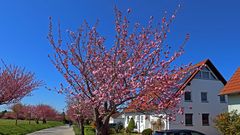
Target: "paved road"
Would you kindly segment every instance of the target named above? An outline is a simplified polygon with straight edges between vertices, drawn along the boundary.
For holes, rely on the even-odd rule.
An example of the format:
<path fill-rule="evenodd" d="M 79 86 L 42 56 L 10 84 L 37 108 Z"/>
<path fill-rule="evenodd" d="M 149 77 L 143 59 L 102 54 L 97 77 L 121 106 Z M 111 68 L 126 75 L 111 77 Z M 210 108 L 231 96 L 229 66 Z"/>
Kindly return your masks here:
<path fill-rule="evenodd" d="M 60 126 L 58 127 L 50 128 L 38 131 L 33 133 L 27 134 L 28 135 L 74 135 L 74 132 L 72 127 L 66 126 Z"/>

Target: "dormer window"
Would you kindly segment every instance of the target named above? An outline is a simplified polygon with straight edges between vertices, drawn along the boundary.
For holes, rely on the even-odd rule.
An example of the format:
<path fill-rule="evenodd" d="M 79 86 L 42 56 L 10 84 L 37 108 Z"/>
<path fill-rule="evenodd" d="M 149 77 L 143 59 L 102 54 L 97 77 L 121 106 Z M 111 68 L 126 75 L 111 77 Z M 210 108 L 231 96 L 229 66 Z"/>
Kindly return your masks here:
<path fill-rule="evenodd" d="M 217 80 L 217 79 L 214 75 L 207 67 L 203 67 L 196 75 L 195 78 L 199 79 L 212 80 Z"/>
<path fill-rule="evenodd" d="M 202 73 L 202 79 L 210 79 L 210 76 L 208 75 L 210 75 L 208 71 L 201 71 Z"/>

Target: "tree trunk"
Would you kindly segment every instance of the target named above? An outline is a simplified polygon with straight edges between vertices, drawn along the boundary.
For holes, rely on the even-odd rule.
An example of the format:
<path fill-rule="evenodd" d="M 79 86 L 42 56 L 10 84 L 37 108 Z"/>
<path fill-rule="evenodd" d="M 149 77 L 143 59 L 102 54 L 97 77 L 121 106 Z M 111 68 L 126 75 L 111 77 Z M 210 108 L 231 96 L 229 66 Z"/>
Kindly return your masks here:
<path fill-rule="evenodd" d="M 18 115 L 16 115 L 15 124 L 16 126 L 18 123 Z"/>
<path fill-rule="evenodd" d="M 44 124 L 48 123 L 47 122 L 45 118 L 44 117 L 42 121 L 43 123 Z"/>
<path fill-rule="evenodd" d="M 16 118 L 15 123 L 16 126 L 18 122 L 18 118 Z"/>
<path fill-rule="evenodd" d="M 103 119 L 99 117 L 99 114 L 97 110 L 95 109 L 94 113 L 95 113 L 96 130 L 96 135 L 109 135 L 109 120 L 111 115 L 105 116 Z"/>
<path fill-rule="evenodd" d="M 37 119 L 35 120 L 36 124 L 39 124 L 39 119 Z"/>
<path fill-rule="evenodd" d="M 30 113 L 29 120 L 29 124 L 31 124 L 31 115 Z"/>
<path fill-rule="evenodd" d="M 104 122 L 100 122 L 101 124 L 96 126 L 96 135 L 109 135 L 109 131 L 108 133 L 109 129 L 109 122 L 108 124 L 109 120 L 108 120 Z"/>
<path fill-rule="evenodd" d="M 78 124 L 80 131 L 80 135 L 84 135 L 85 134 L 84 131 L 84 119 L 80 118 L 79 120 L 78 118 Z"/>

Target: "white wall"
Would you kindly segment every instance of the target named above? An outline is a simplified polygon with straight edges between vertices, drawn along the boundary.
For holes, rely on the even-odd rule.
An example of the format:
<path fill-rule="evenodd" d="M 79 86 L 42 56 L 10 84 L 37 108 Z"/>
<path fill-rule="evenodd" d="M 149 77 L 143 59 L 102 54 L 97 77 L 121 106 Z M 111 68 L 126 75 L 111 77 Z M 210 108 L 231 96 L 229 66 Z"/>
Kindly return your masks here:
<path fill-rule="evenodd" d="M 219 134 L 219 133 L 214 126 L 213 120 L 216 116 L 216 115 L 227 111 L 227 103 L 220 103 L 220 99 L 218 95 L 220 91 L 223 87 L 224 86 L 220 81 L 216 80 L 210 80 L 194 79 L 191 81 L 191 85 L 186 87 L 185 90 L 190 91 L 191 91 L 192 97 L 192 102 L 185 102 L 184 100 L 184 96 L 182 96 L 182 99 L 181 104 L 184 108 L 184 113 L 193 113 L 193 126 L 185 126 L 185 115 L 179 115 L 176 117 L 176 121 L 171 121 L 169 125 L 170 127 L 168 128 L 173 129 L 190 129 L 202 132 L 208 135 L 215 135 Z M 203 126 L 202 123 L 202 113 L 209 113 L 209 121 L 210 125 L 208 126 Z M 201 100 L 201 92 L 207 92 L 208 99 L 208 103 L 202 103 Z"/>
<path fill-rule="evenodd" d="M 125 120 L 124 125 L 125 129 L 128 125 L 128 123 L 132 117 L 134 120 L 136 125 L 136 129 L 135 127 L 134 131 L 141 132 L 145 129 L 150 128 L 152 128 L 151 121 L 155 121 L 159 118 L 158 117 L 151 115 L 146 115 L 142 113 L 126 113 L 124 114 Z M 167 129 L 168 125 L 168 122 L 165 120 L 161 121 L 165 124 L 164 130 Z M 127 117 L 129 117 L 129 121 L 128 120 L 127 122 Z M 138 117 L 140 117 L 140 122 L 138 118 Z M 143 118 L 141 121 L 141 117 Z"/>
<path fill-rule="evenodd" d="M 129 122 L 131 118 L 133 118 L 135 123 L 136 127 L 134 130 L 134 131 L 141 132 L 146 128 L 146 124 L 145 126 L 146 120 L 146 116 L 144 114 L 140 113 L 126 113 L 124 114 L 125 116 L 125 120 L 124 125 L 125 129 L 127 127 Z M 142 121 L 141 118 L 141 117 L 143 117 Z M 129 119 L 126 118 L 128 117 Z"/>
<path fill-rule="evenodd" d="M 237 112 L 240 113 L 240 94 L 230 94 L 232 95 L 228 95 L 228 111 L 230 112 L 234 110 L 235 110 L 239 111 Z"/>

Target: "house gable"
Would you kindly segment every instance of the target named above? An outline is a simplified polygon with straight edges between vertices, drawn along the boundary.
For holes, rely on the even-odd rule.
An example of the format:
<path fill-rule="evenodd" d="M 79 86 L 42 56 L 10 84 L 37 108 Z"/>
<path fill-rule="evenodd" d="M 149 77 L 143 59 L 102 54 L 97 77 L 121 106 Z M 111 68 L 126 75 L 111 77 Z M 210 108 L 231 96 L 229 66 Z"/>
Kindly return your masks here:
<path fill-rule="evenodd" d="M 191 82 L 194 79 L 198 78 L 199 73 L 203 70 L 203 71 L 205 70 L 209 70 L 211 74 L 209 75 L 213 75 L 217 80 L 221 81 L 224 85 L 226 84 L 226 80 L 225 79 L 213 64 L 209 59 L 202 61 L 193 66 L 192 65 L 191 74 L 189 76 L 182 85 L 179 90 L 180 91 L 184 90 Z"/>

